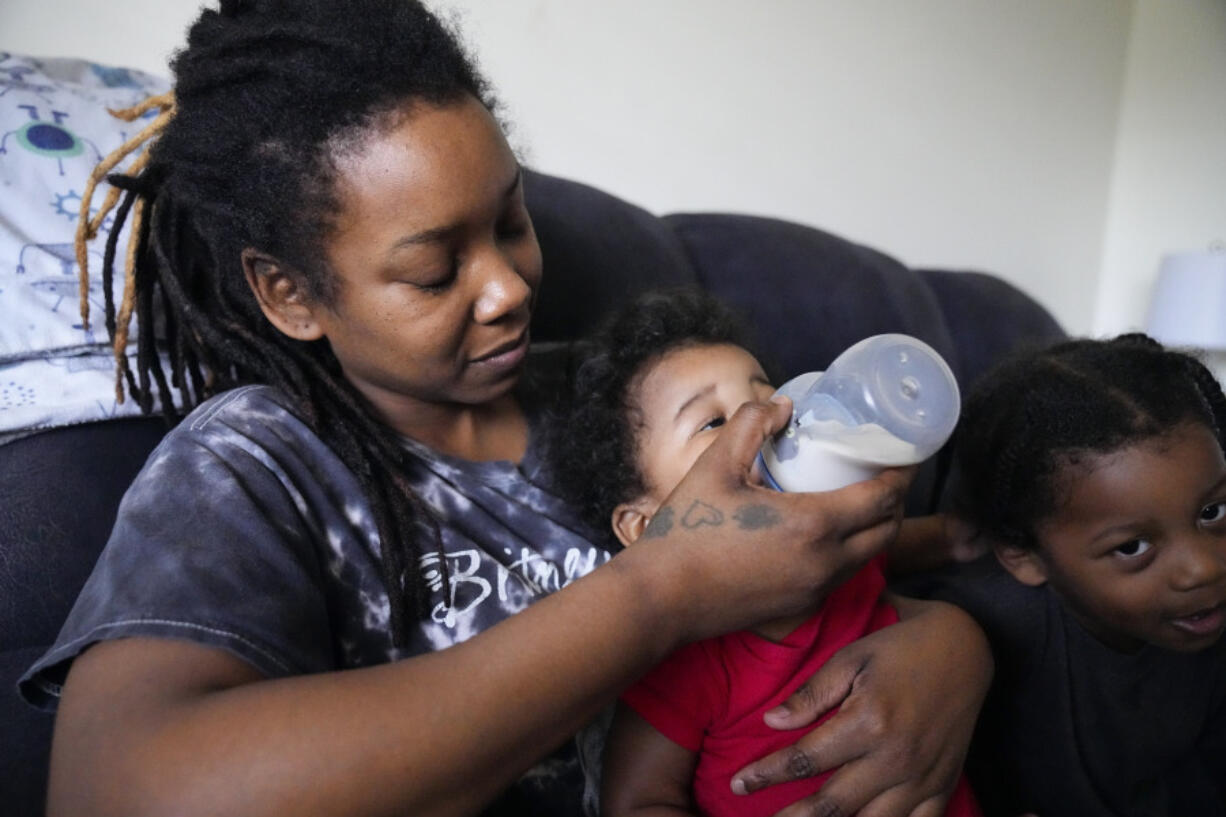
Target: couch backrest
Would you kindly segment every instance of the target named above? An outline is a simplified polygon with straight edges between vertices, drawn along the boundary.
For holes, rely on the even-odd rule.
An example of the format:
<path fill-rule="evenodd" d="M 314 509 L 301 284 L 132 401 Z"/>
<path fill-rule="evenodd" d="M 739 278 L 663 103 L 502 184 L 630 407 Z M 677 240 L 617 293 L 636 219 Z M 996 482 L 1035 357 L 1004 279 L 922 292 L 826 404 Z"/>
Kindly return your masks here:
<path fill-rule="evenodd" d="M 659 217 L 591 186 L 532 172 L 526 175 L 526 195 L 545 259 L 545 278 L 533 324 L 533 338 L 546 341 L 570 340 L 645 287 L 700 285 L 740 310 L 757 333 L 760 345 L 784 378 L 824 367 L 841 351 L 866 335 L 901 331 L 919 337 L 945 356 L 964 387 L 993 362 L 1022 345 L 1063 338 L 1065 332 L 1039 303 L 1001 278 L 985 273 L 909 269 L 888 255 L 812 227 L 783 220 L 726 213 L 685 213 Z"/>

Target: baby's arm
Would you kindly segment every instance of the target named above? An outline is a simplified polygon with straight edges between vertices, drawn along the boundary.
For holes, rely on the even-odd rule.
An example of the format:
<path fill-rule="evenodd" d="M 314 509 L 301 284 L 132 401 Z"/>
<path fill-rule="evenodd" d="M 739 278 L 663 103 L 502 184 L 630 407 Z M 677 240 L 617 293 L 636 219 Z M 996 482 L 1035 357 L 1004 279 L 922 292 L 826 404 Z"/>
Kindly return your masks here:
<path fill-rule="evenodd" d="M 677 744 L 662 734 L 630 707 L 619 702 L 605 746 L 601 790 L 601 816 L 635 815 L 639 817 L 664 817 L 668 815 L 697 815 L 693 801 L 691 783 L 696 766 L 697 754 Z"/>

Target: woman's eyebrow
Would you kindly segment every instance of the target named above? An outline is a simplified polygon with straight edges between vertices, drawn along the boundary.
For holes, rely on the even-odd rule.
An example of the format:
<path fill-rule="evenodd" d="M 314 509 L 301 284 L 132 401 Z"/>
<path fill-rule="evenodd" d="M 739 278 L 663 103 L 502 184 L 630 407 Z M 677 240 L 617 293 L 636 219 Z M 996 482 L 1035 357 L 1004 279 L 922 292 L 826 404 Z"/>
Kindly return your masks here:
<path fill-rule="evenodd" d="M 454 224 L 432 228 L 400 238 L 392 246 L 389 250 L 394 251 L 404 247 L 435 243 L 446 240 L 460 225 Z M 510 183 L 505 189 L 501 197 L 505 199 L 511 198 L 519 188 L 523 179 L 523 166 L 517 165 L 515 174 Z"/>
<path fill-rule="evenodd" d="M 400 238 L 389 248 L 393 251 L 404 247 L 435 243 L 445 240 L 452 233 L 457 229 L 457 225 L 448 225 L 443 227 L 432 228 Z"/>

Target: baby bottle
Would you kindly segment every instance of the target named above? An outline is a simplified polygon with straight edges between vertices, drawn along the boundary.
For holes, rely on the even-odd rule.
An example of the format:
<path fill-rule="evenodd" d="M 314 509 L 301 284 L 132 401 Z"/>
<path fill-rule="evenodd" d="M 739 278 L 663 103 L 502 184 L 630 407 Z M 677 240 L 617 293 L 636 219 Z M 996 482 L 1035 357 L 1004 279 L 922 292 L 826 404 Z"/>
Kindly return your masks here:
<path fill-rule="evenodd" d="M 811 372 L 794 377 L 776 391 L 791 398 L 794 411 L 787 427 L 764 445 L 758 459 L 766 483 L 779 490 L 807 492 L 833 490 L 871 477 L 884 467 L 917 464 L 935 453 L 952 433 L 960 413 L 960 395 L 953 373 L 937 352 L 917 338 L 902 334 L 885 334 L 868 337 L 847 349 L 823 372 Z"/>

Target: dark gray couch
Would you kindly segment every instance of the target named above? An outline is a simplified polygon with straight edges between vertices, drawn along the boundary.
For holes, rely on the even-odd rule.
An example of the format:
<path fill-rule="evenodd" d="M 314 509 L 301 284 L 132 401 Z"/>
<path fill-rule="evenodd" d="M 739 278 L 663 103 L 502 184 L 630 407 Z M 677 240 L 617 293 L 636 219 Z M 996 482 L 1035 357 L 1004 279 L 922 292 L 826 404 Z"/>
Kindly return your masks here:
<path fill-rule="evenodd" d="M 784 377 L 824 367 L 842 350 L 863 336 L 888 331 L 906 332 L 925 340 L 946 358 L 964 387 L 1000 356 L 1021 344 L 1062 338 L 1062 330 L 1042 307 L 1003 280 L 983 273 L 909 269 L 883 253 L 796 223 L 734 214 L 677 214 L 659 217 L 586 185 L 538 174 L 527 175 L 527 196 L 545 258 L 545 278 L 533 329 L 536 341 L 569 340 L 581 334 L 610 308 L 646 287 L 697 283 L 742 309 L 758 331 L 763 348 Z M 103 421 L 42 432 L 0 447 L 0 747 L 0 812 L 16 817 L 41 814 L 53 716 L 28 708 L 16 695 L 15 679 L 49 646 L 106 539 L 121 493 L 165 429 L 161 420 L 152 418 Z M 916 479 L 908 510 L 923 513 L 935 504 L 940 481 L 939 465 L 930 462 Z"/>

